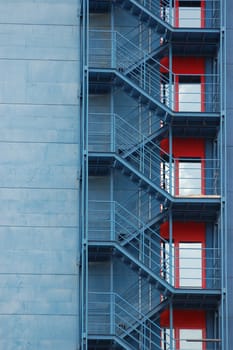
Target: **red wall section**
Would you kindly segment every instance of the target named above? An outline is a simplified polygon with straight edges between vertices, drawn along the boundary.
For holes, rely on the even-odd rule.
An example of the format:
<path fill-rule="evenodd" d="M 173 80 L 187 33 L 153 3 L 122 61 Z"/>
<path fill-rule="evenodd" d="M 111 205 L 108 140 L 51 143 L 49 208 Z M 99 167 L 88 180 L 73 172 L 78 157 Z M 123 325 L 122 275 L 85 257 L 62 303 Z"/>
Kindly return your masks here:
<path fill-rule="evenodd" d="M 193 222 L 173 222 L 173 238 L 174 242 L 200 242 L 205 243 L 205 237 L 206 227 L 205 223 Z M 166 222 L 160 226 L 160 233 L 163 238 L 168 240 L 169 238 L 169 224 L 170 223 Z"/>
<path fill-rule="evenodd" d="M 205 74 L 205 59 L 201 57 L 182 57 L 177 56 L 172 58 L 172 69 L 173 73 L 178 74 L 198 74 L 200 75 Z M 163 67 L 160 69 L 162 73 L 168 73 L 169 67 L 169 59 L 168 57 L 164 57 L 160 62 Z"/>
<path fill-rule="evenodd" d="M 190 158 L 194 157 L 201 158 L 205 158 L 205 140 L 203 139 L 191 138 L 174 138 L 172 143 L 172 147 L 173 157 L 177 158 L 182 157 Z M 161 141 L 160 146 L 166 153 L 169 153 L 169 139 L 165 139 Z"/>
<path fill-rule="evenodd" d="M 204 311 L 200 310 L 174 310 L 173 313 L 173 319 L 174 327 L 186 329 L 200 329 L 200 328 L 204 329 L 206 326 L 206 316 Z M 160 322 L 161 327 L 168 328 L 170 327 L 169 316 L 169 310 L 165 310 L 161 315 Z"/>

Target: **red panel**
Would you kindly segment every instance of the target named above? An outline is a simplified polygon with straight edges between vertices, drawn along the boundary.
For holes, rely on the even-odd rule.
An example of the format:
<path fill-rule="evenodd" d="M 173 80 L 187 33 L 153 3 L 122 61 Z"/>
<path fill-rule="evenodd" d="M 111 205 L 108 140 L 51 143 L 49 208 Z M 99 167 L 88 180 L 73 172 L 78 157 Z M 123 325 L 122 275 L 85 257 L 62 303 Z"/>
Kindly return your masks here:
<path fill-rule="evenodd" d="M 174 328 L 191 329 L 205 329 L 206 325 L 206 315 L 204 311 L 200 310 L 174 310 L 173 313 L 173 320 Z M 160 320 L 160 326 L 164 328 L 168 328 L 170 327 L 169 314 L 169 310 L 165 310 L 161 315 Z"/>
<path fill-rule="evenodd" d="M 172 226 L 173 236 L 173 241 L 176 242 L 200 242 L 204 244 L 205 244 L 205 240 L 206 224 L 204 223 L 195 222 L 189 221 L 191 222 L 173 222 L 173 228 Z M 163 238 L 167 240 L 169 239 L 169 224 L 170 223 L 166 222 L 160 226 L 160 233 Z"/>
<path fill-rule="evenodd" d="M 160 64 L 161 64 L 160 68 L 160 72 L 163 73 L 168 73 L 169 71 L 169 57 L 163 57 L 165 58 L 161 59 Z"/>
<path fill-rule="evenodd" d="M 172 70 L 174 74 L 191 74 L 189 75 L 195 74 L 200 75 L 205 74 L 205 59 L 202 57 L 190 57 L 192 56 L 186 57 L 182 57 L 177 56 L 172 58 Z M 160 69 L 162 73 L 168 73 L 169 69 L 169 59 L 168 57 L 164 57 L 160 62 L 163 67 Z"/>
<path fill-rule="evenodd" d="M 198 158 L 205 158 L 205 139 L 195 138 L 174 138 L 172 144 L 173 157 L 176 158 L 184 157 L 189 158 L 195 157 Z M 162 150 L 163 150 L 167 153 L 169 153 L 169 139 L 165 139 L 161 141 L 160 145 Z"/>
<path fill-rule="evenodd" d="M 205 73 L 205 59 L 201 57 L 173 57 L 172 68 L 173 72 L 176 74 L 200 74 L 200 75 Z"/>
<path fill-rule="evenodd" d="M 201 27 L 204 28 L 205 26 L 205 0 L 202 0 L 201 3 Z"/>
<path fill-rule="evenodd" d="M 189 158 L 196 157 L 201 158 L 205 158 L 205 140 L 203 139 L 189 138 L 175 138 L 173 141 L 173 155 L 175 158 L 184 157 Z"/>
<path fill-rule="evenodd" d="M 161 154 L 162 155 L 165 153 L 169 153 L 169 140 L 170 139 L 166 138 L 164 139 L 160 142 Z"/>

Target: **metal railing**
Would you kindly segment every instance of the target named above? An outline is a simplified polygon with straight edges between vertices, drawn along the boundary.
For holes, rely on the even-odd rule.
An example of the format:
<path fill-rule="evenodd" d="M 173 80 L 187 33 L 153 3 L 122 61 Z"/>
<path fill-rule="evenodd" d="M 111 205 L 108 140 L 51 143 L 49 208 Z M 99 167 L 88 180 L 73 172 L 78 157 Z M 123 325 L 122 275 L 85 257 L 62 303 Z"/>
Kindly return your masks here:
<path fill-rule="evenodd" d="M 162 213 L 162 209 L 161 204 L 155 197 L 146 191 L 140 190 L 131 191 L 127 197 L 123 199 L 122 205 L 126 208 L 133 214 L 137 216 L 140 212 L 140 217 L 142 221 L 152 227 L 156 230 L 155 227 L 159 227 L 161 223 L 160 219 L 163 217 L 163 222 L 165 216 L 167 212 Z"/>
<path fill-rule="evenodd" d="M 165 48 L 165 43 L 164 38 L 160 35 L 157 34 L 146 26 L 142 27 L 141 25 L 134 27 L 125 33 L 124 32 L 124 37 L 125 37 L 132 43 L 137 46 L 143 51 L 156 56 L 157 50 L 159 51 L 161 49 Z"/>
<path fill-rule="evenodd" d="M 162 336 L 162 329 L 158 324 L 149 319 L 142 313 L 119 295 L 116 293 L 107 293 L 89 292 L 88 314 L 89 328 L 89 335 L 96 335 L 99 339 L 103 335 L 111 335 L 121 339 L 131 348 L 136 349 L 140 349 L 141 344 L 143 344 L 143 350 L 156 349 L 161 350 Z M 170 343 L 163 339 L 164 344 L 163 345 L 168 350 L 170 349 Z"/>
<path fill-rule="evenodd" d="M 89 66 L 93 68 L 112 68 L 117 70 L 120 75 L 132 84 L 132 88 L 138 88 L 151 96 L 152 99 L 156 101 L 161 105 L 165 105 L 172 110 L 178 112 L 218 112 L 220 104 L 219 97 L 219 83 L 220 79 L 218 74 L 175 74 L 169 71 L 168 67 L 164 66 L 147 52 L 140 48 L 117 31 L 91 30 L 90 35 L 89 62 Z"/>
<path fill-rule="evenodd" d="M 173 1 L 169 0 L 156 1 L 146 0 L 136 0 L 132 1 L 133 6 L 135 3 L 144 8 L 148 11 L 153 15 L 169 24 L 174 27 L 191 28 L 218 28 L 220 24 L 220 0 L 206 0 L 203 2 L 204 6 L 201 6 L 201 2 L 198 0 L 193 0 L 189 7 L 186 2 L 186 6 L 173 7 Z"/>
<path fill-rule="evenodd" d="M 172 350 L 181 349 L 181 343 L 184 350 L 197 349 L 209 349 L 207 350 L 221 349 L 221 339 L 207 339 L 200 337 L 195 336 L 191 328 L 188 332 L 188 328 L 185 335 L 175 338 L 174 330 L 172 326 L 169 328 L 163 328 L 135 308 L 117 293 L 99 292 L 89 292 L 88 297 L 89 301 L 88 306 L 88 315 L 89 327 L 88 336 L 96 337 L 96 339 L 101 339 L 102 336 L 113 336 L 121 340 L 125 345 L 131 349 L 142 349 L 142 345 L 144 350 Z"/>
<path fill-rule="evenodd" d="M 153 320 L 155 321 L 160 315 L 162 311 L 167 307 L 167 303 L 163 304 L 161 303 L 169 300 L 162 296 L 158 291 L 158 290 L 153 283 L 148 283 L 148 279 L 139 278 L 139 279 L 121 292 L 121 296 L 133 306 L 145 315 L 148 316 L 153 314 Z"/>
<path fill-rule="evenodd" d="M 134 168 L 163 189 L 172 195 L 179 196 L 191 196 L 220 195 L 220 163 L 219 159 L 201 158 L 175 158 L 167 153 L 157 144 L 153 140 L 153 134 L 147 137 L 142 134 L 132 125 L 116 114 L 100 113 L 90 113 L 89 118 L 89 151 L 102 152 L 114 152 L 125 161 L 129 162 Z"/>
<path fill-rule="evenodd" d="M 155 231 L 117 202 L 99 201 L 89 201 L 89 241 L 103 242 L 108 241 L 113 241 L 123 249 L 124 254 L 137 260 L 141 263 L 154 274 L 165 280 L 173 286 L 179 288 L 219 288 L 220 282 L 220 249 L 205 247 L 200 243 L 196 242 L 183 243 L 176 247 L 171 243 L 168 242 Z"/>

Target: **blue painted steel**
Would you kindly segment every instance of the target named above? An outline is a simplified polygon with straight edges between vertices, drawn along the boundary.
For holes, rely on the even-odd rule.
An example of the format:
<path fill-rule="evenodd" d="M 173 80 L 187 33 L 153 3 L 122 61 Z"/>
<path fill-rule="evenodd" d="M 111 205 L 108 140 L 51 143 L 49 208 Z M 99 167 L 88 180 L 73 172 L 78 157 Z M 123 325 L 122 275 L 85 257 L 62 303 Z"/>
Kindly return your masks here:
<path fill-rule="evenodd" d="M 177 97 L 172 85 L 176 78 L 172 71 L 172 56 L 179 40 L 183 43 L 189 38 L 189 54 L 194 55 L 195 41 L 203 40 L 205 44 L 214 43 L 217 52 L 219 41 L 219 1 L 206 0 L 206 28 L 172 28 L 172 20 L 173 14 L 168 1 L 165 5 L 165 18 L 161 18 L 161 3 L 157 2 L 134 0 L 116 0 L 114 4 L 121 5 L 121 9 L 110 6 L 101 1 L 97 3 L 90 0 L 90 22 L 89 81 L 83 80 L 84 85 L 88 83 L 90 96 L 83 96 L 84 106 L 83 119 L 85 138 L 89 127 L 89 153 L 84 155 L 83 170 L 83 203 L 84 215 L 88 215 L 88 221 L 83 221 L 85 236 L 83 243 L 83 300 L 83 333 L 82 350 L 87 349 L 86 339 L 87 333 L 92 344 L 108 340 L 110 350 L 115 342 L 123 348 L 146 349 L 150 342 L 153 348 L 161 347 L 161 338 L 157 344 L 152 342 L 157 336 L 161 337 L 161 329 L 153 334 L 148 338 L 149 331 L 144 324 L 137 324 L 142 319 L 141 314 L 135 318 L 135 311 L 139 314 L 145 299 L 149 314 L 153 314 L 153 306 L 157 311 L 157 318 L 162 310 L 158 305 L 159 293 L 170 298 L 170 336 L 173 332 L 172 325 L 172 310 L 178 306 L 188 305 L 188 298 L 198 297 L 204 310 L 210 305 L 219 316 L 224 314 L 223 284 L 218 290 L 210 289 L 210 280 L 222 282 L 219 259 L 223 262 L 224 251 L 219 252 L 219 236 L 216 241 L 209 238 L 211 233 L 221 235 L 213 228 L 219 214 L 220 204 L 224 202 L 219 187 L 219 163 L 222 164 L 215 150 L 215 146 L 204 126 L 210 127 L 212 118 L 218 147 L 222 140 L 217 134 L 220 124 L 221 108 L 219 96 L 221 88 L 219 84 L 221 73 L 219 69 L 221 62 L 213 63 L 217 56 L 206 59 L 208 69 L 203 79 L 205 83 L 205 112 L 189 110 L 181 112 L 174 111 Z M 174 276 L 166 279 L 161 272 L 161 237 L 156 237 L 156 230 L 148 240 L 151 228 L 142 224 L 144 222 L 159 226 L 164 218 L 170 221 L 169 241 L 170 265 L 170 275 L 173 269 L 172 224 L 176 219 L 177 211 L 185 212 L 184 220 L 193 220 L 193 210 L 200 212 L 200 220 L 204 217 L 202 211 L 210 214 L 207 238 L 208 245 L 205 249 L 207 289 L 197 288 L 173 288 Z M 179 127 L 184 129 L 182 135 L 186 135 L 190 126 L 189 121 L 199 128 L 200 134 L 208 139 L 208 155 L 205 160 L 205 175 L 206 195 L 181 197 L 174 196 L 174 175 L 171 170 L 176 160 L 172 155 L 172 137 L 179 137 Z M 99 298 L 109 295 L 109 301 L 97 301 L 98 275 L 105 289 L 108 277 L 104 268 L 104 262 L 109 264 L 109 290 L 106 295 L 103 289 Z M 161 67 L 160 58 L 168 54 L 168 44 L 163 53 L 160 49 L 164 40 L 168 40 L 170 47 L 170 62 L 168 77 L 161 73 L 168 68 Z M 170 191 L 161 186 L 161 165 L 164 161 L 169 163 L 169 172 L 165 177 L 169 178 Z M 127 313 L 127 308 L 123 310 L 125 317 L 119 316 L 117 297 L 126 300 L 132 307 L 135 302 L 136 308 Z M 223 321 L 215 333 L 213 315 L 207 327 L 209 336 L 216 337 L 223 333 Z M 168 135 L 171 154 L 165 155 L 159 146 L 159 142 Z M 94 272 L 96 266 L 102 266 L 97 275 L 92 275 L 87 267 L 88 260 Z M 161 81 L 170 94 L 161 99 Z M 127 287 L 124 291 L 124 277 L 128 273 Z M 154 57 L 150 50 L 156 49 L 156 44 L 159 49 Z M 87 295 L 88 282 L 93 296 Z M 89 179 L 87 176 L 87 156 L 89 161 Z M 168 348 L 174 348 L 175 343 L 171 340 Z M 120 216 L 118 206 L 125 208 Z M 218 258 L 213 264 L 208 260 L 214 258 Z M 194 97 L 191 93 L 189 103 L 193 102 Z M 152 31 L 157 31 L 153 41 Z M 137 331 L 132 327 L 136 321 Z M 223 221 L 219 221 L 222 228 L 224 228 Z M 135 218 L 140 221 L 135 226 Z M 93 201 L 87 204 L 87 198 Z M 101 9 L 102 13 L 94 13 Z M 153 140 L 153 132 L 157 136 Z M 152 293 L 153 287 L 157 293 Z M 222 306 L 218 309 L 219 301 Z M 86 124 L 89 117 L 90 123 Z"/>

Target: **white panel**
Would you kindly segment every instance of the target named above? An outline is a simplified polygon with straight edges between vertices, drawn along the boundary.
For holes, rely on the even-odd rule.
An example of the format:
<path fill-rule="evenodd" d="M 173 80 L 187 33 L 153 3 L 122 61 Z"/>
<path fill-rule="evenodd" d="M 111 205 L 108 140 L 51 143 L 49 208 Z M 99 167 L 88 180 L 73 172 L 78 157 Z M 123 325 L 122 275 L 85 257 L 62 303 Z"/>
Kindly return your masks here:
<path fill-rule="evenodd" d="M 180 287 L 198 287 L 198 288 L 202 287 L 202 245 L 201 243 L 180 243 L 179 246 L 179 283 Z"/>

